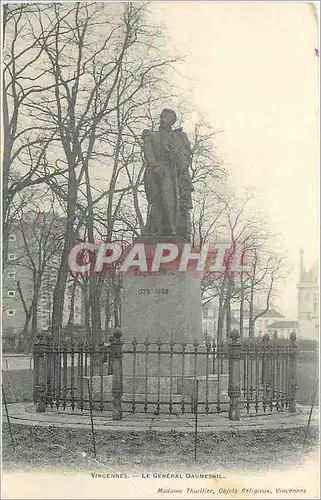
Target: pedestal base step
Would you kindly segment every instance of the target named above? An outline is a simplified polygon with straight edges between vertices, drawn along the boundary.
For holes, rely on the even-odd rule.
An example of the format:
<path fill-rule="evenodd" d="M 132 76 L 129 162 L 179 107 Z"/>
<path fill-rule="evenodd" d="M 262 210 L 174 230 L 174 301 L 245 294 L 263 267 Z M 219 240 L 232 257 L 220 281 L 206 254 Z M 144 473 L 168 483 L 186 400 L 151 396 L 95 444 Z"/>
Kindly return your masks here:
<path fill-rule="evenodd" d="M 154 393 L 138 393 L 134 395 L 131 393 L 123 393 L 122 400 L 122 410 L 126 412 L 133 411 L 133 405 L 135 405 L 135 410 L 138 412 L 144 412 L 144 408 L 147 404 L 148 413 L 156 411 L 159 401 L 160 408 L 169 407 L 172 402 L 172 407 L 181 410 L 182 400 L 182 396 L 178 394 L 162 394 L 158 395 Z M 100 397 L 99 393 L 93 393 L 92 396 L 94 410 L 99 410 L 108 411 L 112 410 L 112 393 L 104 394 L 104 399 L 108 401 L 101 404 L 99 401 Z M 192 398 L 189 396 L 184 396 L 184 404 L 190 407 L 192 403 Z M 84 402 L 84 409 L 89 409 L 89 401 Z"/>
<path fill-rule="evenodd" d="M 198 400 L 205 400 L 207 395 L 207 400 L 218 400 L 220 396 L 226 393 L 227 395 L 228 385 L 228 374 L 221 374 L 219 378 L 217 374 L 212 374 L 207 376 L 197 376 L 198 386 Z M 184 393 L 184 394 L 193 396 L 196 389 L 195 378 L 193 377 L 188 377 L 184 379 L 178 377 L 177 385 L 177 389 L 180 394 Z"/>
<path fill-rule="evenodd" d="M 124 393 L 122 397 L 122 408 L 123 412 L 129 412 L 154 414 L 163 413 L 182 414 L 183 410 L 186 413 L 194 413 L 194 402 L 192 396 L 186 395 L 182 399 L 182 395 L 176 394 L 160 394 L 160 396 L 152 393 L 145 395 L 145 393 L 138 393 L 134 395 L 131 393 Z M 205 398 L 200 398 L 198 404 L 198 412 L 202 414 L 209 412 L 214 413 L 224 411 L 228 411 L 229 407 L 229 398 L 227 393 L 222 393 L 220 401 L 210 400 L 206 403 Z M 112 398 L 112 393 L 105 395 L 105 402 L 99 403 L 99 394 L 93 394 L 93 410 L 97 411 L 111 411 L 113 407 Z M 89 401 L 83 402 L 83 408 L 89 410 Z M 244 407 L 241 403 L 240 408 Z"/>
<path fill-rule="evenodd" d="M 184 378 L 176 376 L 168 377 L 170 376 L 148 376 L 148 378 L 142 376 L 130 377 L 123 377 L 123 393 L 133 393 L 133 389 L 135 393 L 145 394 L 146 391 L 149 394 L 159 394 L 163 395 L 170 394 L 183 394 L 191 397 L 194 393 L 195 381 L 194 377 L 186 377 Z M 228 383 L 228 375 L 221 375 L 219 380 L 217 374 L 212 374 L 207 377 L 203 376 L 197 376 L 199 393 L 200 397 L 206 398 L 206 391 L 208 394 L 208 399 L 217 399 L 219 390 L 220 393 L 227 391 Z M 103 395 L 112 391 L 112 375 L 102 377 L 98 376 L 91 377 L 91 389 L 93 394 L 102 391 Z M 84 399 L 87 399 L 89 377 L 83 377 L 82 382 L 82 392 Z"/>

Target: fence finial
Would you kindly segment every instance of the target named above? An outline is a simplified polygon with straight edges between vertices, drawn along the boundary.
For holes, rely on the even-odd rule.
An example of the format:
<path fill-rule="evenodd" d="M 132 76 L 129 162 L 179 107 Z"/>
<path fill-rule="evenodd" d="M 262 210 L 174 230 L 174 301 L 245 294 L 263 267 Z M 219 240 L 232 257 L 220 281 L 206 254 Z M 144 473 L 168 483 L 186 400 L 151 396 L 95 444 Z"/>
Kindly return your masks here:
<path fill-rule="evenodd" d="M 237 341 L 239 339 L 240 335 L 237 329 L 233 329 L 230 334 L 230 339 L 231 337 L 232 341 Z"/>
<path fill-rule="evenodd" d="M 114 338 L 118 341 L 120 340 L 122 336 L 122 332 L 120 328 L 118 327 L 116 327 L 114 331 Z"/>
<path fill-rule="evenodd" d="M 292 331 L 290 335 L 290 340 L 291 342 L 295 342 L 297 338 L 295 331 Z"/>

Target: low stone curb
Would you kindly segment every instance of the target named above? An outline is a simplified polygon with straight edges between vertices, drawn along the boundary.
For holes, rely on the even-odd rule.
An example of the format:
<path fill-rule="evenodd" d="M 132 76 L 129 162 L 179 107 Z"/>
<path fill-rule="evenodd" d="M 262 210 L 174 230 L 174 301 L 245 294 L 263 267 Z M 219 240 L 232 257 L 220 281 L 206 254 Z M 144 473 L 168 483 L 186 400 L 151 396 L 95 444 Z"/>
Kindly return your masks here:
<path fill-rule="evenodd" d="M 276 414 L 257 416 L 243 416 L 240 421 L 229 421 L 226 414 L 215 415 L 200 415 L 198 421 L 198 432 L 202 433 L 233 432 L 241 433 L 252 431 L 298 429 L 307 427 L 310 408 L 306 406 L 300 406 L 296 415 L 284 411 Z M 125 414 L 121 421 L 113 421 L 111 417 L 99 414 L 94 416 L 95 430 L 100 431 L 106 431 L 141 432 L 154 431 L 158 433 L 178 432 L 185 433 L 194 433 L 194 415 L 162 415 L 158 416 Z M 41 414 L 36 413 L 34 405 L 22 403 L 8 404 L 8 411 L 12 424 L 43 427 L 56 426 L 66 428 L 85 429 L 90 430 L 91 426 L 89 411 L 82 414 L 59 411 L 49 411 Z M 311 421 L 311 427 L 318 428 L 319 424 L 319 409 L 315 407 Z M 3 422 L 6 422 L 6 417 L 3 411 Z"/>

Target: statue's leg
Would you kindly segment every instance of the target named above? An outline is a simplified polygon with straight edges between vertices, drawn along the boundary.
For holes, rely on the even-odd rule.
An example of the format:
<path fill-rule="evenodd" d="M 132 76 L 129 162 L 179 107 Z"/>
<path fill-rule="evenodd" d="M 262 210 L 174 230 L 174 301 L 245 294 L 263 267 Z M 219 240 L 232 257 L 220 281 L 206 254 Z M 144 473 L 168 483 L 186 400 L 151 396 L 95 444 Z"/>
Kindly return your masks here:
<path fill-rule="evenodd" d="M 180 213 L 179 222 L 177 230 L 177 233 L 188 241 L 190 241 L 190 235 L 191 225 L 190 214 L 189 210 L 185 207 L 183 206 L 181 209 Z"/>
<path fill-rule="evenodd" d="M 164 225 L 162 209 L 162 202 L 161 193 L 160 191 L 156 197 L 155 197 L 153 206 L 152 210 L 153 216 L 153 234 L 163 235 L 164 231 Z"/>
<path fill-rule="evenodd" d="M 145 228 L 145 234 L 153 235 L 158 234 L 163 234 L 162 204 L 161 189 L 161 181 L 159 171 L 155 169 L 148 169 L 145 174 L 145 189 L 147 197 L 149 204 L 149 211 Z"/>
<path fill-rule="evenodd" d="M 154 172 L 154 189 L 153 206 L 153 210 L 154 234 L 159 235 L 164 235 L 164 221 L 162 205 L 161 179 L 161 172 L 158 167 Z"/>
<path fill-rule="evenodd" d="M 170 173 L 169 167 L 164 167 L 162 174 L 161 193 L 162 201 L 162 205 L 166 222 L 167 229 L 170 234 L 176 234 L 175 219 L 175 201 L 174 188 L 171 174 Z"/>

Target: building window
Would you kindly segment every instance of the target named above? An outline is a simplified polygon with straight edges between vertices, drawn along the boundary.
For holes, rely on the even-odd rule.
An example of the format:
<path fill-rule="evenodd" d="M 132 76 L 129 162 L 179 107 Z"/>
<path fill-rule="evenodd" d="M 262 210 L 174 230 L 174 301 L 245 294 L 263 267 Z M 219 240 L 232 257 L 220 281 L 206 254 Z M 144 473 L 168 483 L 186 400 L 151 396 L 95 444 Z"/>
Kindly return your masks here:
<path fill-rule="evenodd" d="M 13 309 L 8 309 L 7 311 L 7 315 L 10 316 L 14 316 L 15 314 L 15 310 Z"/>
<path fill-rule="evenodd" d="M 7 293 L 8 297 L 15 297 L 15 291 L 13 290 L 8 290 Z"/>
<path fill-rule="evenodd" d="M 8 277 L 11 279 L 15 279 L 16 275 L 16 273 L 17 272 L 13 271 L 8 273 Z"/>
<path fill-rule="evenodd" d="M 9 241 L 13 242 L 16 241 L 16 236 L 14 234 L 10 234 L 9 237 Z"/>
<path fill-rule="evenodd" d="M 8 260 L 15 260 L 16 259 L 16 255 L 13 253 L 9 253 L 8 256 Z"/>

